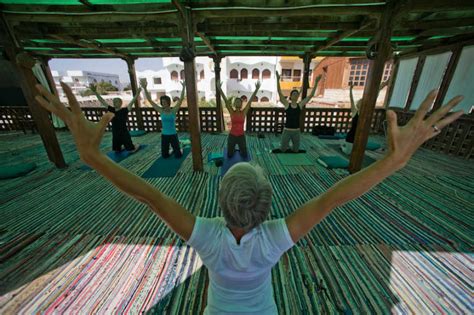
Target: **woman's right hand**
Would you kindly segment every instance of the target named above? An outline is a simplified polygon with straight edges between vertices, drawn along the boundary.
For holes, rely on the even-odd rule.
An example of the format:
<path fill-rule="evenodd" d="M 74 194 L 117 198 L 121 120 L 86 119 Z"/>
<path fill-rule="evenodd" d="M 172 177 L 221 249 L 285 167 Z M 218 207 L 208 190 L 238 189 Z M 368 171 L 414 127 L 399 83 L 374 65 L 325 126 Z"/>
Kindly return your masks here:
<path fill-rule="evenodd" d="M 83 161 L 87 163 L 95 156 L 100 153 L 99 146 L 104 133 L 107 126 L 114 116 L 114 114 L 109 112 L 104 115 L 98 123 L 94 123 L 87 120 L 83 114 L 77 101 L 69 86 L 61 81 L 61 86 L 68 99 L 70 110 L 61 103 L 58 97 L 52 94 L 41 85 L 37 84 L 36 87 L 39 93 L 35 98 L 42 107 L 60 117 L 67 125 L 74 139 L 80 156 Z"/>

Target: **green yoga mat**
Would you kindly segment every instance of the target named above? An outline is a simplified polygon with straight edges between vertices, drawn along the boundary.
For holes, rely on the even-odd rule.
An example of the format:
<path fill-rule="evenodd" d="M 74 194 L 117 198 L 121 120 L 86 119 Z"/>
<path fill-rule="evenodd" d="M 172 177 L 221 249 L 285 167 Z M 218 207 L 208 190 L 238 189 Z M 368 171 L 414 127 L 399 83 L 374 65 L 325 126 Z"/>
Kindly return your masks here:
<path fill-rule="evenodd" d="M 290 166 L 313 165 L 314 163 L 308 159 L 308 157 L 304 154 L 295 153 L 293 154 L 278 154 L 277 157 L 282 165 L 289 166 Z"/>
<path fill-rule="evenodd" d="M 329 147 L 339 154 L 341 156 L 345 158 L 350 161 L 350 155 L 347 155 L 343 152 L 342 151 L 340 147 L 340 144 L 328 144 L 328 148 Z M 364 155 L 364 159 L 362 165 L 364 167 L 366 167 L 370 165 L 376 161 L 376 160 L 366 155 Z"/>

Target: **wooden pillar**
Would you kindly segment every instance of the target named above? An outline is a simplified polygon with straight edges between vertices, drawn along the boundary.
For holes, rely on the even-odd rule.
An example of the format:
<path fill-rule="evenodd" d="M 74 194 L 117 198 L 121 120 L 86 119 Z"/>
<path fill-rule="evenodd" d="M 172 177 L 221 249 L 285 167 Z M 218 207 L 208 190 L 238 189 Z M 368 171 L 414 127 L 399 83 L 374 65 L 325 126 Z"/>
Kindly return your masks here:
<path fill-rule="evenodd" d="M 438 94 L 433 106 L 432 111 L 434 111 L 441 107 L 443 101 L 446 95 L 449 88 L 450 84 L 458 63 L 463 47 L 460 45 L 453 49 L 451 57 L 447 66 L 445 74 L 444 74 L 442 82 L 439 89 Z"/>
<path fill-rule="evenodd" d="M 220 64 L 222 58 L 214 55 L 213 59 L 214 63 L 215 83 L 215 90 L 217 114 L 217 121 L 218 131 L 221 132 L 224 130 L 224 125 L 223 112 L 221 95 L 220 91 L 218 87 L 218 82 L 222 81 L 221 80 L 220 77 L 220 73 L 221 69 Z"/>
<path fill-rule="evenodd" d="M 418 60 L 412 81 L 412 83 L 410 89 L 404 109 L 405 112 L 409 110 L 415 94 L 421 75 L 424 64 L 426 59 L 426 55 L 423 55 L 418 58 Z"/>
<path fill-rule="evenodd" d="M 309 86 L 309 73 L 311 61 L 311 55 L 307 53 L 307 54 L 304 55 L 303 60 L 304 64 L 303 79 L 302 100 L 303 99 L 307 97 L 307 93 Z"/>
<path fill-rule="evenodd" d="M 395 1 L 389 1 L 386 4 L 381 21 L 380 29 L 376 37 L 378 38 L 377 45 L 377 54 L 375 60 L 371 60 L 369 63 L 368 75 L 362 99 L 362 103 L 359 112 L 359 119 L 349 165 L 349 171 L 352 173 L 358 172 L 361 168 L 367 143 L 374 111 L 385 64 L 391 55 L 392 51 L 390 39 L 391 37 L 393 25 Z"/>
<path fill-rule="evenodd" d="M 129 75 L 132 92 L 134 98 L 137 94 L 138 90 L 138 86 L 137 82 L 138 82 L 136 75 L 135 66 L 134 61 L 136 60 L 129 58 L 123 60 L 126 60 Z M 144 130 L 144 126 L 142 114 L 140 106 L 140 96 L 138 96 L 134 105 L 136 110 L 138 129 L 140 130 Z"/>
<path fill-rule="evenodd" d="M 21 87 L 29 108 L 31 114 L 40 135 L 49 159 L 52 162 L 59 168 L 64 168 L 68 166 L 65 161 L 59 144 L 56 135 L 53 125 L 49 117 L 49 113 L 36 101 L 35 97 L 37 94 L 35 86 L 38 83 L 34 75 L 30 66 L 18 62 L 16 50 L 13 47 L 5 48 L 7 55 L 18 71 Z"/>

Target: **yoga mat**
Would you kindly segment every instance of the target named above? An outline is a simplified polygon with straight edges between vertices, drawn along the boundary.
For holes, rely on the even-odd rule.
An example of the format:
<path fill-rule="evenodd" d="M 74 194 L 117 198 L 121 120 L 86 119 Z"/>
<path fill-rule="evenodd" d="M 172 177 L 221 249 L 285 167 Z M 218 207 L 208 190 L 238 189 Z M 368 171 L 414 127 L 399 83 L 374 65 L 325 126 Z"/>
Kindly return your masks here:
<path fill-rule="evenodd" d="M 278 154 L 277 157 L 282 165 L 289 166 L 314 165 L 313 164 L 307 157 L 306 154 L 303 154 L 300 153 L 296 154 Z"/>
<path fill-rule="evenodd" d="M 343 157 L 339 156 L 335 155 L 337 156 L 322 156 L 318 158 L 317 162 L 325 167 L 330 169 L 337 168 L 342 168 L 346 169 L 349 165 L 349 161 Z"/>
<path fill-rule="evenodd" d="M 159 157 L 142 176 L 142 178 L 146 178 L 169 177 L 174 177 L 180 168 L 182 163 L 186 158 L 190 152 L 191 148 L 186 146 L 183 150 L 183 154 L 181 158 L 177 159 L 172 155 L 168 158 Z"/>
<path fill-rule="evenodd" d="M 225 148 L 223 154 L 224 160 L 223 165 L 221 169 L 221 176 L 224 176 L 225 174 L 228 170 L 230 168 L 234 165 L 240 162 L 249 162 L 251 159 L 251 155 L 249 151 L 247 153 L 247 158 L 244 159 L 240 154 L 240 151 L 235 151 L 234 155 L 229 159 L 227 155 L 227 148 Z"/>
<path fill-rule="evenodd" d="M 332 140 L 345 139 L 347 134 L 337 133 L 333 135 L 318 135 L 317 137 L 321 139 L 327 139 Z"/>
<path fill-rule="evenodd" d="M 294 152 L 290 149 L 289 149 L 286 151 L 280 151 L 282 150 L 278 148 L 271 150 L 271 153 L 280 154 L 297 154 L 306 153 L 306 150 L 301 149 L 297 152 Z"/>
<path fill-rule="evenodd" d="M 114 152 L 116 151 L 111 151 L 107 153 L 107 156 L 114 161 L 114 162 L 119 163 L 130 156 L 146 148 L 148 146 L 144 144 L 141 144 L 139 150 L 134 152 L 130 151 L 124 150 L 119 153 Z M 86 165 L 82 165 L 79 169 L 87 171 L 93 169 Z"/>
<path fill-rule="evenodd" d="M 133 130 L 129 132 L 130 136 L 133 137 L 138 137 L 142 136 L 146 134 L 146 131 L 144 130 Z"/>
<path fill-rule="evenodd" d="M 346 155 L 342 150 L 341 151 L 340 144 L 328 144 L 328 146 L 345 158 L 349 160 L 350 160 L 350 155 Z M 362 165 L 364 167 L 366 167 L 370 165 L 376 161 L 376 160 L 366 155 L 364 155 L 364 159 Z"/>

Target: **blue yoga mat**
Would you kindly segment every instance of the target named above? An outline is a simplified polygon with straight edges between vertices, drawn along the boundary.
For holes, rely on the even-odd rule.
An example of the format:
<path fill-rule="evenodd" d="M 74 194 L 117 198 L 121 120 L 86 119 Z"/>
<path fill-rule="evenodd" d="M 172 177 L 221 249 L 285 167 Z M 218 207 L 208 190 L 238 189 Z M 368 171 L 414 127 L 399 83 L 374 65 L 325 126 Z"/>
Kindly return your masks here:
<path fill-rule="evenodd" d="M 124 150 L 119 153 L 114 152 L 116 151 L 111 151 L 107 153 L 107 156 L 114 161 L 114 162 L 119 163 L 128 157 L 139 152 L 147 147 L 147 145 L 141 144 L 139 150 L 135 152 Z M 82 170 L 91 170 L 90 166 L 84 165 L 79 168 Z"/>
<path fill-rule="evenodd" d="M 225 174 L 228 170 L 230 168 L 234 165 L 240 162 L 248 162 L 251 160 L 251 156 L 249 150 L 247 153 L 247 158 L 245 158 L 245 159 L 241 156 L 239 151 L 235 151 L 234 155 L 229 159 L 227 155 L 227 150 L 225 147 L 223 155 L 224 159 L 223 165 L 221 169 L 221 176 L 224 176 Z"/>
<path fill-rule="evenodd" d="M 169 177 L 174 177 L 180 168 L 182 163 L 190 152 L 191 148 L 186 146 L 183 150 L 183 156 L 177 160 L 173 155 L 166 159 L 161 156 L 158 158 L 142 176 L 142 178 L 146 178 Z"/>

